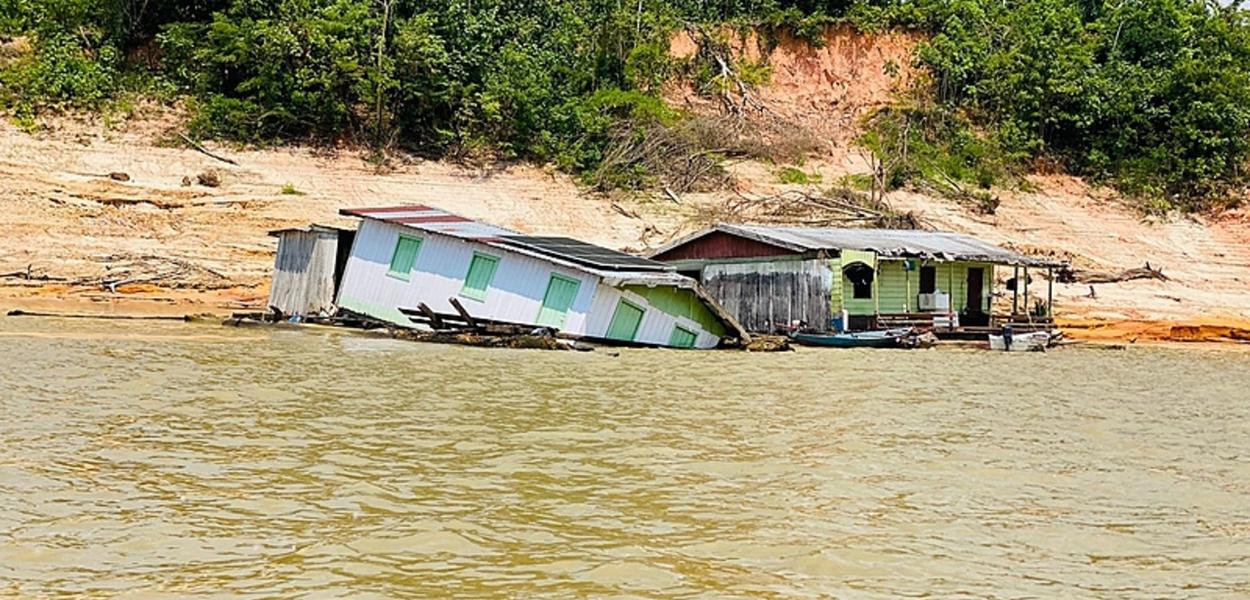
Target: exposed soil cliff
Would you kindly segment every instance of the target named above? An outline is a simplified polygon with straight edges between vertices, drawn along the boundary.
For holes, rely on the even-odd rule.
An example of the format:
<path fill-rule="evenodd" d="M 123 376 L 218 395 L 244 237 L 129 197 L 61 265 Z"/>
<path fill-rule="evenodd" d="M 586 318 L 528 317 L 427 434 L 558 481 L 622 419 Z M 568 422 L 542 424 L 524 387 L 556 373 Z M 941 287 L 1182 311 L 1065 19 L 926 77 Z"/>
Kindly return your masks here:
<path fill-rule="evenodd" d="M 826 157 L 844 155 L 859 132 L 859 122 L 872 111 L 888 105 L 914 80 L 913 53 L 919 40 L 916 35 L 890 32 L 866 35 L 844 26 L 826 28 L 823 45 L 818 47 L 784 32 L 769 36 L 726 29 L 716 33 L 717 37 L 727 40 L 732 63 L 741 60 L 765 66 L 769 74 L 768 84 L 755 91 L 755 96 L 770 116 L 792 125 L 794 133 L 812 136 L 823 142 Z M 670 105 L 698 113 L 711 113 L 720 110 L 720 102 L 698 93 L 689 79 L 674 79 L 664 91 Z M 672 39 L 670 48 L 673 58 L 688 60 L 699 51 L 699 41 L 690 32 L 681 32 Z"/>
<path fill-rule="evenodd" d="M 133 313 L 222 311 L 263 308 L 275 242 L 265 232 L 292 225 L 341 222 L 339 208 L 420 202 L 528 232 L 569 235 L 609 246 L 637 250 L 654 247 L 719 218 L 751 219 L 742 200 L 794 189 L 815 191 L 823 185 L 779 184 L 776 165 L 748 161 L 731 166 L 739 189 L 686 195 L 675 201 L 662 195 L 608 196 L 589 192 L 553 169 L 508 164 L 477 168 L 413 159 L 379 171 L 356 153 L 297 148 L 240 151 L 214 146 L 240 163 L 232 166 L 180 145 L 157 145 L 180 126 L 178 112 L 150 107 L 146 116 L 115 127 L 60 121 L 34 136 L 0 123 L 0 208 L 0 308 Z M 1094 285 L 1059 285 L 1058 313 L 1079 336 L 1112 339 L 1231 339 L 1250 329 L 1250 212 L 1212 217 L 1148 219 L 1119 203 L 1114 195 L 1066 176 L 1033 177 L 1032 192 L 999 191 L 1002 203 L 994 216 L 976 215 L 955 202 L 908 191 L 895 192 L 886 199 L 896 210 L 913 212 L 926 226 L 964 232 L 1026 252 L 1063 256 L 1082 268 L 1112 272 L 1152 263 L 1171 279 Z M 824 148 L 800 167 L 826 183 L 868 169 L 851 145 L 861 116 L 887 104 L 913 74 L 908 67 L 915 39 L 896 34 L 866 35 L 834 28 L 821 49 L 784 37 L 774 47 L 751 37 L 739 41 L 736 51 L 756 58 L 767 52 L 772 82 L 755 92 L 772 114 L 823 140 Z M 697 111 L 716 111 L 716 105 L 677 82 L 666 91 L 670 102 Z M 222 176 L 218 187 L 201 186 L 193 180 L 212 169 Z M 693 52 L 692 41 L 677 38 L 674 53 Z M 127 181 L 113 180 L 110 173 L 126 173 Z"/>

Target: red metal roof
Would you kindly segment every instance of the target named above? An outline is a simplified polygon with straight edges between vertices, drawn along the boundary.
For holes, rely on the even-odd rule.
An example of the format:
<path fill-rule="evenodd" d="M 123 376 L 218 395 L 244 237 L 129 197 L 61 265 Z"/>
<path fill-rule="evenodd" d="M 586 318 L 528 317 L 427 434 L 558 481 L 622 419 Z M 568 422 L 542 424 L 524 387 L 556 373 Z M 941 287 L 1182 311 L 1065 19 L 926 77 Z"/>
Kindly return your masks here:
<path fill-rule="evenodd" d="M 464 239 L 479 240 L 490 240 L 519 233 L 490 224 L 481 222 L 425 205 L 414 204 L 401 206 L 355 209 L 341 209 L 340 214 L 353 217 L 374 219 L 407 226 Z"/>

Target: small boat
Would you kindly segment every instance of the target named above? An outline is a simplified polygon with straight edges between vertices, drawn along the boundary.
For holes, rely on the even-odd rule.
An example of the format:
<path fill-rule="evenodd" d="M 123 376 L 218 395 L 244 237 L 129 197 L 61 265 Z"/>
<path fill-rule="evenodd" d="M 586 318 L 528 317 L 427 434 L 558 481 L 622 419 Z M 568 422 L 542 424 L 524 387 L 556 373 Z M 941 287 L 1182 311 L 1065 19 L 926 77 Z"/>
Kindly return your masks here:
<path fill-rule="evenodd" d="M 1052 333 L 1044 331 L 1033 332 L 1010 335 L 1010 343 L 1006 342 L 1009 336 L 989 334 L 990 349 L 994 351 L 1027 352 L 1038 352 L 1045 351 L 1052 339 Z"/>
<path fill-rule="evenodd" d="M 792 333 L 791 338 L 802 345 L 829 347 L 848 348 L 894 348 L 905 347 L 904 340 L 915 335 L 915 330 L 911 328 L 846 333 L 824 334 Z"/>

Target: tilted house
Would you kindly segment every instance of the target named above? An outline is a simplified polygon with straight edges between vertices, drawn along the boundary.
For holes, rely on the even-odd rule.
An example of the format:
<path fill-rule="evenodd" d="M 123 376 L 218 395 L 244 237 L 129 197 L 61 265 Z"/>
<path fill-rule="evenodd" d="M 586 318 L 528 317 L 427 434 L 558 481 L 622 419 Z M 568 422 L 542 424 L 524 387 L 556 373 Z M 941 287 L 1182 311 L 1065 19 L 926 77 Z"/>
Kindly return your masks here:
<path fill-rule="evenodd" d="M 476 319 L 555 328 L 568 336 L 642 345 L 703 348 L 716 347 L 723 338 L 748 338 L 738 323 L 704 293 L 696 281 L 678 274 L 670 266 L 566 238 L 529 236 L 426 206 L 415 205 L 340 211 L 363 220 L 355 238 L 337 299 L 338 308 L 404 326 L 412 326 L 412 321 L 401 309 L 411 310 L 424 303 L 434 312 L 453 313 L 453 298 Z"/>
<path fill-rule="evenodd" d="M 670 244 L 651 254 L 652 259 L 674 265 L 679 272 L 699 279 L 709 293 L 750 331 L 770 331 L 802 320 L 811 330 L 864 330 L 900 325 L 932 327 L 938 332 L 974 332 L 1007 323 L 1042 326 L 1052 321 L 1053 294 L 1049 291 L 1041 312 L 1028 302 L 1028 269 L 1049 269 L 1063 266 L 1061 262 L 1018 254 L 965 235 L 932 231 L 777 227 L 721 224 Z M 996 267 L 1012 267 L 1013 304 L 1010 315 L 991 316 Z M 1013 281 L 1022 281 L 1017 290 Z"/>

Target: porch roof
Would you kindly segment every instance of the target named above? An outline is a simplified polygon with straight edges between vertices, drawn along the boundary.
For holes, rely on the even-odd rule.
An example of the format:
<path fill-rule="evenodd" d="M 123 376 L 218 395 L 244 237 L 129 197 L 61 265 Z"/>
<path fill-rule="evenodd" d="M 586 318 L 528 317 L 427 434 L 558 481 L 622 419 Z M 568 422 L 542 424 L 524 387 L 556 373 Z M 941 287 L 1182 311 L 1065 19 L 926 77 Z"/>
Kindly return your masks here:
<path fill-rule="evenodd" d="M 718 231 L 802 253 L 821 250 L 841 251 L 846 250 L 871 251 L 883 258 L 917 258 L 947 261 L 971 261 L 1013 266 L 1060 267 L 1067 263 L 1053 259 L 1028 256 L 999 247 L 966 235 L 948 232 L 908 230 L 832 228 L 775 227 L 767 226 L 718 224 L 714 227 L 677 241 L 653 253 L 653 257 Z"/>

